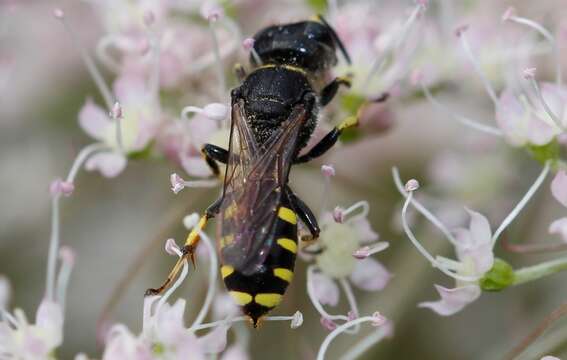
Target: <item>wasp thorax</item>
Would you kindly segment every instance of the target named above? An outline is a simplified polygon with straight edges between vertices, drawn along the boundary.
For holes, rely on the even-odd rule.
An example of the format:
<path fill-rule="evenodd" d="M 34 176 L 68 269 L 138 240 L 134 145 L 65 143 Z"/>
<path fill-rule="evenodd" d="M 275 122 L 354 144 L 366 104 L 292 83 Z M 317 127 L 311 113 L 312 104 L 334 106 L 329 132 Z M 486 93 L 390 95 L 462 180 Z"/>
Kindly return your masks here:
<path fill-rule="evenodd" d="M 321 270 L 330 276 L 337 278 L 345 277 L 351 274 L 357 261 L 351 254 L 359 248 L 359 240 L 358 235 L 354 229 L 347 224 L 342 224 L 333 222 L 324 227 L 320 235 L 320 241 L 324 250 L 317 258 L 317 264 Z"/>

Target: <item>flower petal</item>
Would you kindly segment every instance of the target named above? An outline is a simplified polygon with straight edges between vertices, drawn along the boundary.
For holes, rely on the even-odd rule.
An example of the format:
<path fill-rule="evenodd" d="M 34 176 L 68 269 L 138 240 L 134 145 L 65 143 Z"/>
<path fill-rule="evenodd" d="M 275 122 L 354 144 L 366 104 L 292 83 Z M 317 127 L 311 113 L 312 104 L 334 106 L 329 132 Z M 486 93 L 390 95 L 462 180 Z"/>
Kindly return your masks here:
<path fill-rule="evenodd" d="M 440 300 L 432 302 L 422 302 L 418 304 L 418 307 L 423 308 L 429 308 L 440 315 L 445 316 L 449 316 L 461 311 L 464 307 L 477 299 L 481 294 L 481 290 L 479 286 L 475 285 L 469 285 L 452 289 L 449 289 L 442 286 L 434 285 L 441 298 Z"/>
<path fill-rule="evenodd" d="M 362 260 L 357 260 L 356 264 L 353 271 L 350 276 L 350 280 L 359 288 L 368 291 L 378 291 L 383 289 L 389 281 L 391 277 L 390 272 L 378 261 L 372 258 L 367 258 Z"/>
<path fill-rule="evenodd" d="M 555 234 L 560 235 L 563 241 L 567 243 L 567 217 L 565 217 L 556 220 L 550 224 L 549 229 L 549 233 L 551 234 Z"/>
<path fill-rule="evenodd" d="M 324 305 L 337 306 L 339 299 L 339 289 L 335 282 L 325 274 L 321 272 L 314 272 L 312 277 L 309 280 L 313 282 L 313 286 L 314 294 L 320 303 Z"/>
<path fill-rule="evenodd" d="M 199 156 L 181 156 L 181 164 L 186 173 L 191 176 L 198 177 L 208 177 L 212 174 L 210 169 L 207 165 L 205 160 Z"/>
<path fill-rule="evenodd" d="M 366 217 L 355 217 L 348 222 L 353 226 L 359 237 L 359 241 L 361 245 L 369 244 L 379 239 L 379 234 L 375 232 L 372 228 L 370 223 Z"/>
<path fill-rule="evenodd" d="M 43 300 L 38 308 L 36 316 L 36 326 L 44 330 L 46 337 L 42 339 L 49 349 L 54 349 L 63 343 L 63 313 L 60 305 L 50 300 Z"/>
<path fill-rule="evenodd" d="M 89 171 L 97 170 L 105 177 L 110 178 L 115 177 L 123 171 L 127 164 L 127 160 L 125 156 L 121 154 L 113 152 L 102 152 L 93 155 L 86 161 L 85 165 L 85 169 Z"/>
<path fill-rule="evenodd" d="M 551 184 L 551 191 L 556 200 L 560 202 L 563 206 L 567 207 L 567 173 L 564 169 L 560 171 L 558 171 Z"/>
<path fill-rule="evenodd" d="M 219 325 L 211 331 L 197 340 L 202 347 L 205 354 L 217 354 L 221 352 L 226 348 L 227 342 L 227 333 L 229 326 L 227 325 Z"/>
<path fill-rule="evenodd" d="M 510 88 L 506 88 L 501 94 L 498 100 L 498 104 L 496 108 L 496 120 L 499 127 L 502 131 L 509 142 L 515 146 L 520 146 L 526 144 L 526 117 L 529 116 L 527 110 L 513 94 L 513 92 Z"/>
<path fill-rule="evenodd" d="M 89 98 L 79 112 L 79 124 L 84 131 L 90 136 L 99 140 L 104 140 L 107 132 L 112 123 L 107 114 L 102 108 L 95 104 L 92 99 Z"/>

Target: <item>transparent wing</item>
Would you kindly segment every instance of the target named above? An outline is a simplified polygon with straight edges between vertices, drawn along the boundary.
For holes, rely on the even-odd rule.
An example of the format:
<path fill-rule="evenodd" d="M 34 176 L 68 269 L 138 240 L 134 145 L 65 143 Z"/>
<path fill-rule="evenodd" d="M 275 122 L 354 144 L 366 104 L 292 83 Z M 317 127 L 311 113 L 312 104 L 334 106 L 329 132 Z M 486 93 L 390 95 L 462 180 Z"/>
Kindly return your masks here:
<path fill-rule="evenodd" d="M 299 131 L 306 118 L 306 109 L 301 105 L 296 106 L 288 119 L 277 129 L 266 143 L 261 146 L 257 144 L 247 122 L 242 102 L 233 105 L 230 142 L 229 147 L 229 159 L 226 171 L 224 187 L 224 198 L 220 211 L 220 230 L 221 256 L 224 263 L 232 266 L 245 274 L 253 273 L 266 259 L 273 240 L 270 235 L 281 199 L 295 151 Z"/>

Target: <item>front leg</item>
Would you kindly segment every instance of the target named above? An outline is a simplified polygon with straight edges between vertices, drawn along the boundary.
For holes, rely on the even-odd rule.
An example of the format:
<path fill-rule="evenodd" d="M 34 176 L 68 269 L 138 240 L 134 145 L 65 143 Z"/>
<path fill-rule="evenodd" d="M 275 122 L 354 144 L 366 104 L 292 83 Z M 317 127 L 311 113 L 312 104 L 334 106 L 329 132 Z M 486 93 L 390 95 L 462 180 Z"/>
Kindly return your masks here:
<path fill-rule="evenodd" d="M 347 76 L 343 77 L 336 77 L 332 82 L 328 84 L 322 89 L 320 97 L 320 105 L 325 106 L 332 101 L 332 100 L 336 95 L 340 86 L 343 85 L 350 89 L 351 85 L 351 76 Z"/>
<path fill-rule="evenodd" d="M 335 127 L 328 133 L 314 146 L 305 154 L 295 159 L 294 162 L 295 164 L 307 162 L 322 155 L 335 145 L 341 134 L 345 129 L 359 125 L 358 124 L 358 115 L 356 116 L 348 116 L 345 120 Z"/>
<path fill-rule="evenodd" d="M 211 144 L 206 144 L 201 148 L 201 152 L 207 164 L 213 173 L 216 177 L 220 177 L 220 170 L 217 161 L 223 164 L 227 164 L 228 162 L 229 155 L 228 151 L 218 146 Z"/>
<path fill-rule="evenodd" d="M 335 127 L 328 133 L 314 146 L 304 155 L 298 157 L 294 160 L 294 164 L 303 163 L 307 162 L 324 154 L 335 145 L 344 130 L 358 125 L 361 111 L 365 106 L 365 104 L 372 103 L 377 103 L 386 101 L 389 97 L 389 93 L 383 93 L 380 97 L 373 100 L 370 100 L 362 105 L 357 111 L 356 115 L 350 116 L 344 119 L 339 125 Z"/>

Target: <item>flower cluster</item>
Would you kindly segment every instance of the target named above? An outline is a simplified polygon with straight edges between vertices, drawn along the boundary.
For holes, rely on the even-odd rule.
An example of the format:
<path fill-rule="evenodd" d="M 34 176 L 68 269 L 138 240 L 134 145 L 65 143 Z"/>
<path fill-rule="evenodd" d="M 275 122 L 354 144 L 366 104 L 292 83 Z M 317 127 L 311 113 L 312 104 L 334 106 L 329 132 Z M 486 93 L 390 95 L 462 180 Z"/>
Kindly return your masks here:
<path fill-rule="evenodd" d="M 219 188 L 224 181 L 215 177 L 202 153 L 205 143 L 229 149 L 231 112 L 230 87 L 251 70 L 247 59 L 262 64 L 251 35 L 266 25 L 306 19 L 313 12 L 324 14 L 317 21 L 330 23 L 352 59 L 352 64 L 337 45 L 338 64 L 313 85 L 317 90 L 335 76 L 352 79 L 350 91 L 340 90 L 330 106 L 317 110 L 319 121 L 307 148 L 320 139 L 344 117 L 357 116 L 359 127 L 344 130 L 339 141 L 352 144 L 333 162 L 341 167 L 314 162 L 321 170 L 314 179 L 322 188 L 321 204 L 316 213 L 317 223 L 299 224 L 299 244 L 290 246 L 302 261 L 295 267 L 305 281 L 294 286 L 294 314 L 262 317 L 301 333 L 304 313 L 313 308 L 319 321 L 308 330 L 319 329 L 322 339 L 310 336 L 297 350 L 317 359 L 336 358 L 329 349 L 339 335 L 346 333 L 356 338 L 356 344 L 341 353 L 341 359 L 357 359 L 397 331 L 403 305 L 381 306 L 386 303 L 410 304 L 445 317 L 472 310 L 484 292 L 499 292 L 567 270 L 567 257 L 554 257 L 521 268 L 519 258 L 498 251 L 498 246 L 515 253 L 550 252 L 554 255 L 567 248 L 567 217 L 541 213 L 540 227 L 554 240 L 527 244 L 506 239 L 506 232 L 539 196 L 554 200 L 543 205 L 563 212 L 567 206 L 567 89 L 563 81 L 562 49 L 567 47 L 565 23 L 554 29 L 535 20 L 542 14 L 525 12 L 487 2 L 459 4 L 448 1 L 390 1 L 377 5 L 370 1 L 343 2 L 333 1 L 260 2 L 255 0 L 209 1 L 89 0 L 90 11 L 98 17 L 103 33 L 92 50 L 84 46 L 72 11 L 54 10 L 52 14 L 65 30 L 100 94 L 86 97 L 77 113 L 78 126 L 92 141 L 78 151 L 66 175 L 52 181 L 48 188 L 51 202 L 51 224 L 44 293 L 33 320 L 12 303 L 12 288 L 7 277 L 0 275 L 0 359 L 57 359 L 64 350 L 67 290 L 77 255 L 68 245 L 62 245 L 60 204 L 74 200 L 79 172 L 84 169 L 110 179 L 122 175 L 132 160 L 159 160 L 171 167 L 170 190 L 176 195 L 186 188 Z M 193 310 L 178 289 L 193 270 L 187 258 L 188 246 L 181 248 L 173 238 L 166 241 L 165 252 L 178 260 L 179 274 L 164 294 L 144 297 L 140 330 L 119 322 L 100 328 L 100 359 L 204 359 L 243 360 L 256 356 L 250 339 L 254 333 L 232 298 L 220 285 L 216 240 L 202 229 L 202 218 L 193 213 L 183 219 L 184 227 L 201 240 L 194 261 L 207 270 L 202 300 Z M 440 298 L 428 302 L 420 292 L 414 300 L 404 292 L 404 301 L 389 298 L 404 270 L 384 259 L 401 250 L 401 239 L 406 237 L 431 266 L 451 279 L 451 285 L 432 284 Z M 402 169 L 420 179 L 403 180 L 397 168 L 391 169 L 397 195 L 375 201 L 376 192 L 356 187 L 366 181 L 376 186 L 370 164 L 404 161 L 418 152 L 423 153 Z M 455 256 L 433 255 L 427 248 L 418 213 L 443 236 Z M 476 132 L 460 133 L 456 140 L 426 123 L 439 112 Z M 551 324 L 566 313 L 564 304 L 509 354 L 508 359 L 520 354 Z M 413 140 L 397 145 L 407 130 L 420 140 L 434 134 L 441 155 L 431 157 Z M 331 206 L 331 183 L 344 182 L 358 195 L 356 201 L 340 199 L 343 206 Z M 404 232 L 396 240 L 379 218 L 376 204 L 392 205 L 383 212 L 394 215 Z M 0 53 L 0 96 L 11 84 L 11 72 L 18 62 Z M 454 109 L 470 102 L 483 104 L 478 112 L 494 121 L 481 121 Z M 519 168 L 524 179 L 535 178 L 530 186 L 520 183 L 503 193 L 500 185 L 516 181 Z M 373 141 L 399 123 L 401 131 L 382 141 Z M 428 159 L 429 181 L 419 175 L 422 160 Z M 3 35 L 4 5 L 0 3 L 0 40 Z M 538 175 L 523 176 L 529 166 L 537 167 Z M 539 357 L 559 349 L 542 346 Z M 446 101 L 464 96 L 467 100 L 457 105 Z M 420 123 L 409 123 L 407 114 L 416 114 Z M 245 63 L 229 76 L 238 59 Z M 89 359 L 81 352 L 75 360 Z M 479 159 L 480 151 L 492 159 Z M 542 360 L 559 359 L 548 354 Z"/>

